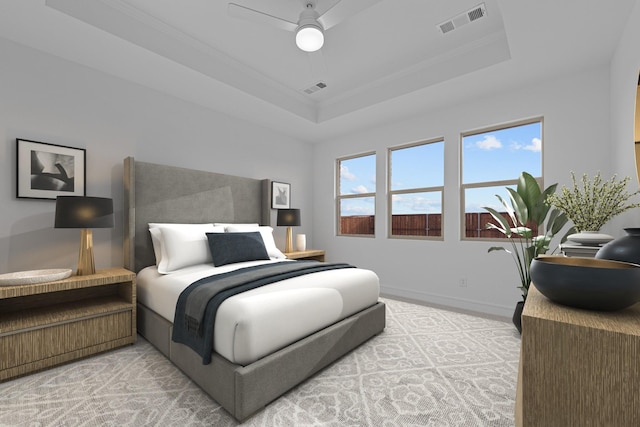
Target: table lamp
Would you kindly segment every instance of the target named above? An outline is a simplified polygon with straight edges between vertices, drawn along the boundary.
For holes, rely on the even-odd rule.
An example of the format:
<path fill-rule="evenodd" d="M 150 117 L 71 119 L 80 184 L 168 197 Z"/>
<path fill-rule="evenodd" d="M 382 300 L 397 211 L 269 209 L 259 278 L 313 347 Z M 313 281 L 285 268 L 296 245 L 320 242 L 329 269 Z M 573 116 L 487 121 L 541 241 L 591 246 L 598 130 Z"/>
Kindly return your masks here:
<path fill-rule="evenodd" d="M 300 209 L 279 209 L 277 213 L 277 226 L 287 226 L 286 235 L 285 253 L 293 252 L 293 247 L 292 226 L 301 226 L 300 215 Z"/>
<path fill-rule="evenodd" d="M 109 198 L 78 196 L 58 196 L 56 200 L 55 223 L 54 228 L 81 228 L 81 236 L 78 263 L 77 275 L 86 275 L 95 274 L 95 267 L 93 249 L 92 228 L 109 228 L 113 227 L 113 201 Z"/>

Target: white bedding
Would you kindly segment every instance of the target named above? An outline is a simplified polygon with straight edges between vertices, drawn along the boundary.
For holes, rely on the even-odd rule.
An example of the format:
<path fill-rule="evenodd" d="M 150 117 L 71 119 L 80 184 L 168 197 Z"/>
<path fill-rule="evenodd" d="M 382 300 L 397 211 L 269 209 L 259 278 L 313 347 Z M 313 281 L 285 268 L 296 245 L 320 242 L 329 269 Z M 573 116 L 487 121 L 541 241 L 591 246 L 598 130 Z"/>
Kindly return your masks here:
<path fill-rule="evenodd" d="M 277 350 L 376 303 L 379 296 L 379 279 L 373 271 L 356 268 L 347 268 L 320 272 L 293 278 L 265 286 L 233 296 L 222 303 L 217 312 L 214 333 L 214 351 L 235 364 L 247 365 Z M 169 321 L 173 322 L 177 300 L 183 289 L 200 278 L 244 267 L 282 261 L 282 260 L 244 262 L 215 268 L 212 264 L 204 264 L 187 267 L 167 275 L 159 274 L 155 265 L 139 271 L 137 278 L 137 297 L 139 302 L 148 307 Z"/>

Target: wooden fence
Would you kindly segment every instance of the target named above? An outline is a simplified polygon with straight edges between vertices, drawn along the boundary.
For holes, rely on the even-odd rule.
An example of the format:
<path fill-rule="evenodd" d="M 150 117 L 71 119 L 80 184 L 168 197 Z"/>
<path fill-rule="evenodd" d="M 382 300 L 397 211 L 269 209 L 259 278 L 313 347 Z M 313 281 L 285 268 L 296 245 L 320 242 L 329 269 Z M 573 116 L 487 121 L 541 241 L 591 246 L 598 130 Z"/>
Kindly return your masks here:
<path fill-rule="evenodd" d="M 441 214 L 401 214 L 403 215 L 392 215 L 392 235 L 417 236 L 442 236 L 442 219 Z M 470 238 L 504 238 L 504 235 L 498 231 L 486 228 L 486 224 L 495 221 L 488 212 L 465 213 L 465 237 Z M 373 235 L 375 230 L 374 216 L 349 216 L 341 217 L 341 234 L 353 235 L 357 234 L 362 235 Z M 533 227 L 534 236 L 537 232 L 537 228 Z M 507 212 L 501 214 L 508 219 Z"/>
<path fill-rule="evenodd" d="M 441 214 L 401 214 L 401 215 L 392 215 L 392 235 L 397 236 L 403 235 L 414 236 L 442 236 L 442 218 Z"/>
<path fill-rule="evenodd" d="M 486 228 L 486 223 L 496 223 L 489 212 L 478 212 L 474 213 L 465 213 L 465 237 L 495 238 L 506 238 L 500 231 Z M 511 224 L 511 220 L 506 212 L 501 212 L 502 216 Z M 537 226 L 528 225 L 532 228 L 533 235 L 537 235 Z"/>
<path fill-rule="evenodd" d="M 341 234 L 360 235 L 373 235 L 375 231 L 375 223 L 374 216 L 369 215 L 367 216 L 345 216 L 341 217 L 341 227 L 340 225 Z"/>

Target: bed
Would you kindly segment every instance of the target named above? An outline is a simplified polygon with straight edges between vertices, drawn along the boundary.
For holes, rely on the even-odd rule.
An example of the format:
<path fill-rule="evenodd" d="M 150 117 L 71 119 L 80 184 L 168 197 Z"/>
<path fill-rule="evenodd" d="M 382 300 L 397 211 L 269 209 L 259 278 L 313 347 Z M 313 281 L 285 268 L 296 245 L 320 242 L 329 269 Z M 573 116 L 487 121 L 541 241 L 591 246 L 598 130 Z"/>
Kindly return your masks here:
<path fill-rule="evenodd" d="M 228 228 L 236 224 L 259 225 L 262 231 L 270 226 L 270 181 L 261 180 L 140 162 L 129 156 L 124 162 L 124 245 L 125 267 L 137 273 L 138 290 L 137 331 L 152 344 L 239 421 L 243 421 L 286 392 L 382 331 L 385 326 L 385 305 L 377 299 L 378 289 L 373 290 L 371 282 L 378 277 L 368 270 L 349 268 L 319 272 L 268 285 L 233 297 L 220 305 L 215 324 L 215 346 L 209 363 L 204 365 L 202 356 L 188 346 L 173 341 L 173 302 L 181 287 L 187 286 L 190 281 L 210 274 L 206 263 L 188 266 L 167 274 L 159 274 L 149 227 L 149 223 L 216 224 Z M 234 335 L 244 310 L 258 316 L 245 335 Z M 290 333 L 299 338 L 288 341 L 277 333 L 266 339 L 269 331 L 282 330 L 282 324 L 303 323 Z M 275 256 L 267 260 L 241 262 L 238 266 L 287 262 Z M 311 322 L 291 322 L 287 315 L 291 316 L 302 311 Z M 276 307 L 264 302 L 282 300 L 281 295 L 286 295 L 287 307 Z M 309 316 L 305 307 L 315 307 L 315 316 Z M 254 342 L 256 337 L 264 337 L 259 343 Z M 363 288 L 359 282 L 370 284 Z"/>

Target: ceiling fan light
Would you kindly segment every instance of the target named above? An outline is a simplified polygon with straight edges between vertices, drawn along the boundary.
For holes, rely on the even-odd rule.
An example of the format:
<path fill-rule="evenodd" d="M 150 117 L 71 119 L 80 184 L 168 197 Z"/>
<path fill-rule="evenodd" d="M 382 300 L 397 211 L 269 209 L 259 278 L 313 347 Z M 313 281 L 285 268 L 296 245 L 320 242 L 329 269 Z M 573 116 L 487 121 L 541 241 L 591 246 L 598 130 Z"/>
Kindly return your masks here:
<path fill-rule="evenodd" d="M 313 52 L 318 50 L 323 46 L 324 40 L 322 28 L 315 24 L 300 25 L 296 31 L 296 45 L 302 50 L 308 52 Z"/>

